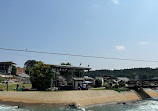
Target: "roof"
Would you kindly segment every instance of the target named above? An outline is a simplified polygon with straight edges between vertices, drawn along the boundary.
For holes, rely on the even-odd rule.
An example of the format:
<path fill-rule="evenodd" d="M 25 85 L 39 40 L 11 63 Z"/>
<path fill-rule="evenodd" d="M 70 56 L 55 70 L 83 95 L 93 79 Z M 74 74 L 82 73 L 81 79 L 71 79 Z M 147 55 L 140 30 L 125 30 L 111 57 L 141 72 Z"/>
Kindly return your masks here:
<path fill-rule="evenodd" d="M 55 65 L 51 64 L 49 65 L 53 68 L 62 69 L 70 69 L 83 70 L 90 70 L 92 68 L 86 67 L 79 67 L 67 65 Z"/>
<path fill-rule="evenodd" d="M 84 81 L 84 78 L 73 78 L 73 80 L 78 81 Z"/>
<path fill-rule="evenodd" d="M 84 79 L 87 80 L 94 80 L 94 78 L 86 76 L 84 76 Z"/>
<path fill-rule="evenodd" d="M 154 77 L 154 78 L 151 79 L 153 80 L 158 80 L 158 77 Z"/>
<path fill-rule="evenodd" d="M 104 75 L 103 78 L 106 78 L 115 79 L 115 77 L 110 75 Z"/>
<path fill-rule="evenodd" d="M 25 74 L 16 74 L 19 76 L 25 78 L 29 78 L 29 75 Z"/>
<path fill-rule="evenodd" d="M 9 61 L 7 62 L 0 62 L 0 64 L 17 64 L 11 61 Z"/>
<path fill-rule="evenodd" d="M 117 77 L 118 79 L 126 82 L 129 81 L 129 78 L 125 77 Z"/>

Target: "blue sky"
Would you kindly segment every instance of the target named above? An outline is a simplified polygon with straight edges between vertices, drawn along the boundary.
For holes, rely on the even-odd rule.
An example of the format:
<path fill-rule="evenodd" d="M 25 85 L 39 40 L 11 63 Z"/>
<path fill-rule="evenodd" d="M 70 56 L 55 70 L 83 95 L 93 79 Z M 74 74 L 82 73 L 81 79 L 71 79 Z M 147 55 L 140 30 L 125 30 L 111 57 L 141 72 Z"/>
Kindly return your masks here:
<path fill-rule="evenodd" d="M 42 51 L 76 54 L 97 56 L 114 57 L 132 59 L 158 60 L 158 46 L 157 42 L 158 40 L 157 34 L 158 35 L 158 0 L 0 0 L 0 47 L 7 48 L 24 49 Z M 4 51 L 0 50 L 0 61 L 13 61 L 17 63 L 17 66 L 23 67 L 24 61 L 31 59 L 39 60 L 51 64 L 59 64 L 62 62 L 70 62 L 77 67 L 81 62 L 83 67 L 89 65 L 94 69 L 118 69 L 140 67 L 158 67 L 158 63 L 135 62 L 129 61 L 108 60 L 102 59 L 98 59 L 86 58 L 63 56 L 40 54 L 26 53 L 18 52 Z"/>

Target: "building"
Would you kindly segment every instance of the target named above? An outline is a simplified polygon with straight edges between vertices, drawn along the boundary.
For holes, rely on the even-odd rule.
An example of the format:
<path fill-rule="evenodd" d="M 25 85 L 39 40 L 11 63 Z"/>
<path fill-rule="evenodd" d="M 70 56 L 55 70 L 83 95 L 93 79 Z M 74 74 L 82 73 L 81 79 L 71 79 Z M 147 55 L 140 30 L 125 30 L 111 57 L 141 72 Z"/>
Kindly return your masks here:
<path fill-rule="evenodd" d="M 103 77 L 95 77 L 95 80 L 97 80 L 97 79 L 101 81 L 102 82 L 102 86 L 104 86 L 105 82 L 104 84 L 104 80 Z"/>
<path fill-rule="evenodd" d="M 12 67 L 16 65 L 15 63 L 11 62 L 0 62 L 0 74 L 3 75 L 11 75 L 12 69 Z"/>
<path fill-rule="evenodd" d="M 17 71 L 16 74 L 25 74 L 25 72 L 26 68 L 24 68 L 16 67 Z"/>
<path fill-rule="evenodd" d="M 113 76 L 108 75 L 104 75 L 103 78 L 105 87 L 107 88 L 111 88 L 115 86 L 116 84 L 117 86 L 117 84 L 116 80 L 118 79 Z"/>
<path fill-rule="evenodd" d="M 84 76 L 83 78 L 81 77 L 76 77 L 72 78 L 73 80 L 73 84 L 72 82 L 73 86 L 73 89 L 77 90 L 78 89 L 86 89 L 90 88 L 94 86 L 94 79 L 92 77 Z"/>
<path fill-rule="evenodd" d="M 124 83 L 128 83 L 126 82 L 130 81 L 130 79 L 126 77 L 117 77 L 118 81 L 122 81 Z"/>
<path fill-rule="evenodd" d="M 84 80 L 83 84 L 87 84 L 88 88 L 94 87 L 95 83 L 95 81 L 92 77 L 84 76 L 84 78 L 83 76 Z"/>
<path fill-rule="evenodd" d="M 59 88 L 60 89 L 67 90 L 74 89 L 78 89 L 78 85 L 79 86 L 81 87 L 84 80 L 84 78 L 82 78 L 82 76 L 85 70 L 89 71 L 92 68 L 86 67 L 80 67 L 79 65 L 79 67 L 68 65 L 54 65 L 50 64 L 51 69 L 52 67 L 52 72 L 54 72 L 55 76 L 54 74 L 54 78 L 52 78 L 54 86 Z M 61 72 L 65 72 L 69 75 L 68 76 L 67 78 L 61 77 L 59 79 L 58 74 L 59 73 L 63 73 Z"/>
<path fill-rule="evenodd" d="M 73 89 L 77 90 L 77 89 L 82 87 L 83 85 L 84 78 L 73 78 Z"/>

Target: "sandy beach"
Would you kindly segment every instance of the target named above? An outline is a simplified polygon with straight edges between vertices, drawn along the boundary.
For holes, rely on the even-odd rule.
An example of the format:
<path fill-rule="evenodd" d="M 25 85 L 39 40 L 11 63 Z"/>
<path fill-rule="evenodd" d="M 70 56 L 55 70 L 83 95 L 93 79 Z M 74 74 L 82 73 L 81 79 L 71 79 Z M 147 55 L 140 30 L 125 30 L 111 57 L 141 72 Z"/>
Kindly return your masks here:
<path fill-rule="evenodd" d="M 6 102 L 4 101 L 19 102 L 33 104 L 43 104 L 41 103 L 50 104 L 61 104 L 66 105 L 72 103 L 81 104 L 79 105 L 84 106 L 98 104 L 117 102 L 123 102 L 141 100 L 141 98 L 133 91 L 121 92 L 121 93 L 111 90 L 87 90 L 85 91 L 65 91 L 47 92 L 20 92 L 4 91 L 0 92 L 0 100 Z M 158 97 L 158 93 L 150 89 L 145 89 L 145 92 L 152 97 Z"/>

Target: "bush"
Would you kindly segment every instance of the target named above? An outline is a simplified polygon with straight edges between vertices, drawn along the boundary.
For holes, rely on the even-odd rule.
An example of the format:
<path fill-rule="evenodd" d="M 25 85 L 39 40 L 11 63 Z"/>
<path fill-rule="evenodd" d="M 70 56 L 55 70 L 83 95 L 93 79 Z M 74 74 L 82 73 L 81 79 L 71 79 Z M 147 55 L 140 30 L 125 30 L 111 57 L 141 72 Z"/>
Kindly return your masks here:
<path fill-rule="evenodd" d="M 119 83 L 119 87 L 125 87 L 125 84 L 123 83 Z"/>
<path fill-rule="evenodd" d="M 5 79 L 1 77 L 0 78 L 0 82 L 4 81 Z"/>
<path fill-rule="evenodd" d="M 95 87 L 101 87 L 102 85 L 102 81 L 98 79 L 96 80 L 95 81 Z"/>

